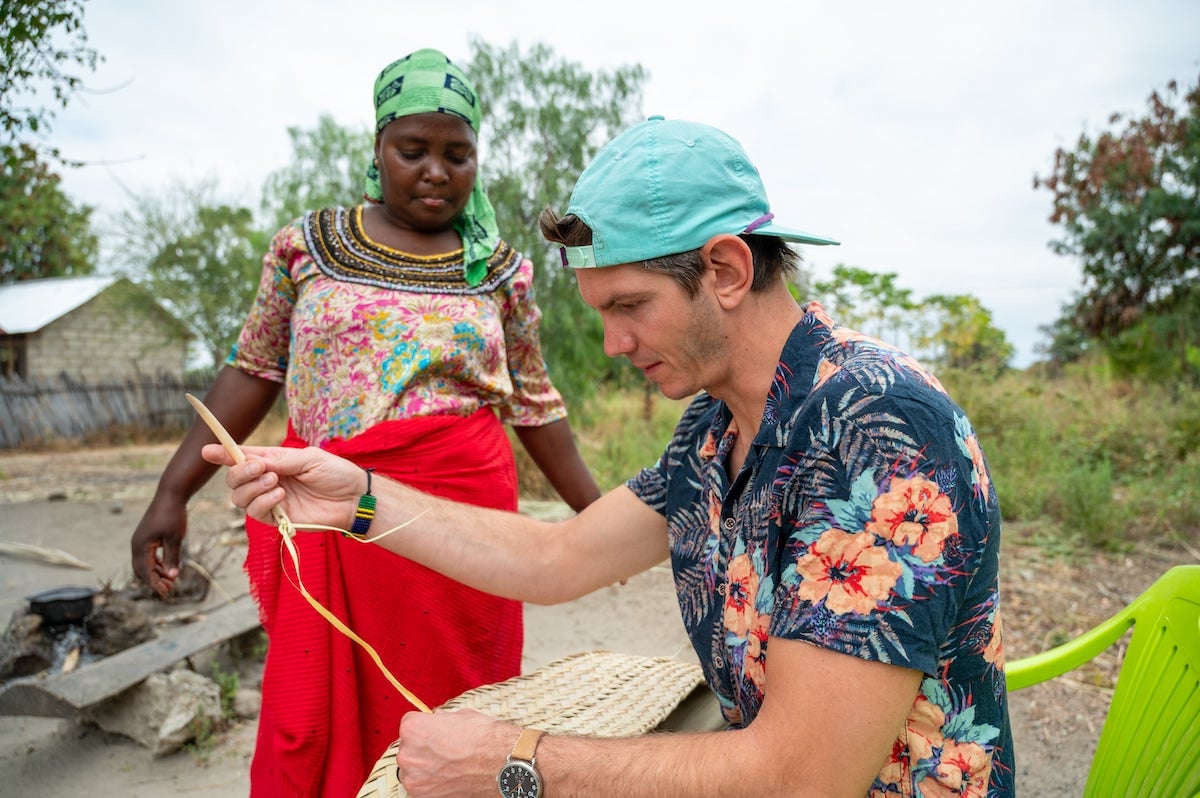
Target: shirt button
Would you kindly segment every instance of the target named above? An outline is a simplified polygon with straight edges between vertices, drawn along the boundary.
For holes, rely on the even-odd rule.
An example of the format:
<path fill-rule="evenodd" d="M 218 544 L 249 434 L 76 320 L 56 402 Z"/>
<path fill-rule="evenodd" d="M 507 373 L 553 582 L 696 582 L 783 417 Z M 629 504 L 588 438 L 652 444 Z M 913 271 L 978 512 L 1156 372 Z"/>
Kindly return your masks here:
<path fill-rule="evenodd" d="M 736 524 L 735 519 L 731 517 L 725 519 L 723 523 L 724 527 L 728 530 L 733 530 Z"/>

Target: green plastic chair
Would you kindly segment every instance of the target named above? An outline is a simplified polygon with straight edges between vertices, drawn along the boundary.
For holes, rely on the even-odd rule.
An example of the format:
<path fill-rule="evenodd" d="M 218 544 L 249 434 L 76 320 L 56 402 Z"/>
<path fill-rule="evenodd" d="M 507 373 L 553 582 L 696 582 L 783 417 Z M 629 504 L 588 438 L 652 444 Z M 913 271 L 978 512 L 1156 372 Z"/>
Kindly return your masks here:
<path fill-rule="evenodd" d="M 1120 612 L 1094 628 L 1058 647 L 1006 664 L 1006 679 L 1009 690 L 1017 690 L 1054 678 L 1084 664 L 1116 642 L 1133 626 L 1133 632 L 1120 671 L 1083 794 L 1084 798 L 1119 796 L 1123 798 L 1193 798 L 1200 795 L 1200 565 L 1174 566 Z"/>

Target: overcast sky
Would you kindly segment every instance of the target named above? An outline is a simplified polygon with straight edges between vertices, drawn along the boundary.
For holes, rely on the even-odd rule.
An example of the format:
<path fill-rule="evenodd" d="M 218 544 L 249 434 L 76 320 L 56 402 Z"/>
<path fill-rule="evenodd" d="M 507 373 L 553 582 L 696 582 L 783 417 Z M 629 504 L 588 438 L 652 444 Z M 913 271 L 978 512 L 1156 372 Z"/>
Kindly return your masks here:
<path fill-rule="evenodd" d="M 1190 0 L 950 2 L 762 2 L 638 0 L 544 3 L 521 0 L 353 0 L 87 0 L 84 19 L 90 42 L 106 60 L 55 121 L 51 140 L 68 156 L 94 164 L 65 174 L 64 188 L 75 200 L 96 206 L 99 223 L 128 205 L 128 192 L 158 192 L 172 181 L 215 177 L 226 194 L 255 206 L 265 175 L 286 163 L 288 126 L 312 127 L 322 112 L 355 128 L 372 122 L 371 85 L 381 67 L 415 49 L 432 46 L 466 62 L 470 35 L 497 46 L 544 44 L 593 71 L 638 63 L 646 69 L 644 112 L 711 123 L 738 137 L 762 173 L 778 222 L 842 240 L 840 248 L 805 247 L 804 256 L 819 278 L 839 263 L 895 274 L 916 295 L 971 293 L 980 298 L 1019 351 L 1014 365 L 1028 365 L 1040 333 L 1080 284 L 1079 264 L 1050 252 L 1049 193 L 1032 189 L 1034 174 L 1049 174 L 1055 149 L 1106 128 L 1111 112 L 1143 113 L 1147 96 L 1173 79 L 1191 87 L 1200 73 L 1200 3 Z"/>

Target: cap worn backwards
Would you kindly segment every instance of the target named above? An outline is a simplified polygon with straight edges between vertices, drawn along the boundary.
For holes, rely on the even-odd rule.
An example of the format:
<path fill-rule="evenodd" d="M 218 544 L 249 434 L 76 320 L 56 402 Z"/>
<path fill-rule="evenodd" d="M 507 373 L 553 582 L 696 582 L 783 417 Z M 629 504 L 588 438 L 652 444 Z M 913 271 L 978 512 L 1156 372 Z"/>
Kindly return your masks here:
<path fill-rule="evenodd" d="M 563 266 L 574 268 L 591 268 L 638 262 L 698 249 L 714 235 L 754 233 L 806 244 L 835 245 L 840 242 L 775 224 L 760 175 L 736 140 L 712 126 L 655 116 L 625 131 L 604 147 L 579 177 L 566 210 L 589 226 L 593 235 L 592 247 L 561 247 Z"/>

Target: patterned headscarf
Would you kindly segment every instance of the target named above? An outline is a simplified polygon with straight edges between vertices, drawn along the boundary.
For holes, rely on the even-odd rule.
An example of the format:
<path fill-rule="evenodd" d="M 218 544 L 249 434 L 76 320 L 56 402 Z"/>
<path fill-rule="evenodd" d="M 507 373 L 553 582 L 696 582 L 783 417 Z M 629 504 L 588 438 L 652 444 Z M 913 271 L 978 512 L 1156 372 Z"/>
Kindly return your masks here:
<path fill-rule="evenodd" d="M 442 53 L 433 49 L 421 49 L 387 66 L 376 79 L 374 89 L 377 134 L 396 118 L 420 113 L 441 112 L 461 118 L 478 134 L 480 129 L 481 113 L 476 94 L 463 72 Z M 499 241 L 499 232 L 494 210 L 478 178 L 463 212 L 454 220 L 454 228 L 464 242 L 464 277 L 470 286 L 478 285 L 486 274 L 489 260 Z M 364 193 L 365 197 L 376 202 L 383 201 L 378 167 L 373 162 L 367 170 Z"/>

